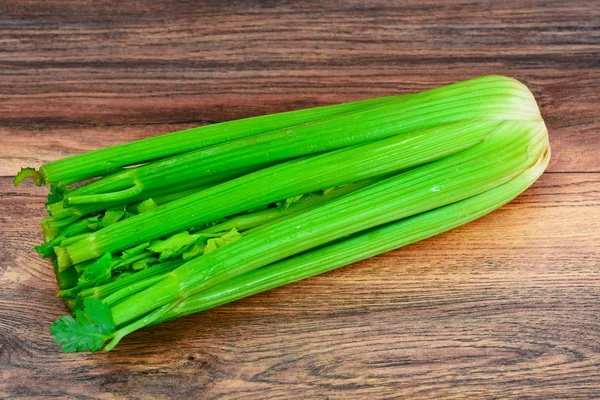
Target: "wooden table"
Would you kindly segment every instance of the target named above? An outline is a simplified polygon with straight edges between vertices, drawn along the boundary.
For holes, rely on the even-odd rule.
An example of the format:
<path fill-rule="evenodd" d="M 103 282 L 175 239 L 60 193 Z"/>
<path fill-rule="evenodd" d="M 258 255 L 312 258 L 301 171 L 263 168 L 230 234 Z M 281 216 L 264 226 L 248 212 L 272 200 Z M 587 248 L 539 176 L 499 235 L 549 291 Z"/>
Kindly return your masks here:
<path fill-rule="evenodd" d="M 0 2 L 0 303 L 0 398 L 224 398 L 229 399 L 314 398 L 600 398 L 600 5 L 599 1 L 418 2 L 372 1 L 311 3 L 281 2 L 167 2 L 111 1 L 79 2 L 43 1 Z M 524 81 L 536 95 L 550 132 L 553 157 L 547 172 L 530 190 L 497 212 L 454 231 L 324 275 L 131 335 L 112 353 L 61 354 L 48 333 L 49 323 L 66 312 L 54 293 L 56 287 L 50 265 L 31 249 L 42 239 L 39 227 L 46 190 L 28 184 L 14 189 L 11 178 L 21 166 L 32 166 L 84 151 L 203 124 L 287 110 L 426 89 L 484 74 L 505 74 Z"/>

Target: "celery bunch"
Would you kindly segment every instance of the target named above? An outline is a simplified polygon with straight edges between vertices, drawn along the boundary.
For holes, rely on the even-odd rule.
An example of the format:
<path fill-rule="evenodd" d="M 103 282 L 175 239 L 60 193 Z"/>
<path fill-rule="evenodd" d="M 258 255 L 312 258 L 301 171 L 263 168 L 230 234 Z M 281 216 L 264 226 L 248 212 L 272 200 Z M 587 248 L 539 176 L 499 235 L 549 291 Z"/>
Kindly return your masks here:
<path fill-rule="evenodd" d="M 65 316 L 52 325 L 52 333 L 65 351 L 110 350 L 131 331 L 203 310 L 320 273 L 438 234 L 487 214 L 517 196 L 537 179 L 547 166 L 550 153 L 546 129 L 533 96 L 524 85 L 507 77 L 485 76 L 417 94 L 383 98 L 227 122 L 100 150 L 43 165 L 39 170 L 24 168 L 15 179 L 15 185 L 27 177 L 52 186 L 47 207 L 50 216 L 42 222 L 45 242 L 35 249 L 52 260 L 60 289 L 58 293 L 76 317 Z M 95 177 L 92 181 L 73 187 L 76 182 Z"/>

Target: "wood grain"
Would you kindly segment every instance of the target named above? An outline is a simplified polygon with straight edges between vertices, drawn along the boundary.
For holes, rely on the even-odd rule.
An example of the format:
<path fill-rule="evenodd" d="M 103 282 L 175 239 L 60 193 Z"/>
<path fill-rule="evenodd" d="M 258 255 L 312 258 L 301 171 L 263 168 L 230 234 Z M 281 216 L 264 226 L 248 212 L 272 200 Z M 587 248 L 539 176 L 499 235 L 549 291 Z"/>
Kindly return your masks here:
<path fill-rule="evenodd" d="M 61 2 L 51 1 L 0 2 L 0 336 L 0 398 L 135 399 L 197 398 L 242 399 L 318 398 L 600 398 L 600 117 L 600 4 L 596 1 L 442 2 L 368 1 L 291 2 L 281 1 L 226 2 L 102 1 Z M 131 335 L 115 351 L 104 354 L 61 354 L 48 333 L 49 324 L 65 312 L 54 293 L 56 286 L 50 266 L 31 250 L 40 240 L 45 189 L 28 186 L 13 188 L 9 178 L 22 166 L 33 165 L 104 146 L 217 121 L 390 94 L 419 91 L 471 77 L 490 73 L 510 75 L 525 82 L 535 93 L 550 131 L 553 157 L 549 171 L 526 193 L 493 214 L 448 233 L 333 272 Z"/>
<path fill-rule="evenodd" d="M 505 74 L 524 81 L 537 97 L 549 127 L 555 149 L 550 171 L 598 171 L 599 98 L 600 8 L 598 1 L 528 1 L 453 3 L 430 0 L 417 5 L 409 2 L 374 1 L 364 2 L 249 2 L 176 2 L 93 2 L 29 1 L 0 3 L 0 134 L 11 144 L 0 149 L 3 165 L 0 175 L 12 174 L 18 167 L 100 146 L 98 134 L 111 143 L 198 125 L 204 121 L 219 121 L 305 107 L 406 92 L 415 92 L 484 74 Z M 34 141 L 26 134 L 35 132 Z"/>
<path fill-rule="evenodd" d="M 55 285 L 50 267 L 30 250 L 39 239 L 41 193 L 32 195 L 30 188 L 6 191 L 0 199 L 2 208 L 14 207 L 5 220 L 2 235 L 3 272 L 0 282 L 0 320 L 3 326 L 0 394 L 105 398 L 116 396 L 169 398 L 188 398 L 194 395 L 219 398 L 281 398 L 296 394 L 311 398 L 408 396 L 427 397 L 457 396 L 528 397 L 535 388 L 535 397 L 594 397 L 600 377 L 599 316 L 600 274 L 598 270 L 600 231 L 600 174 L 548 174 L 514 202 L 487 217 L 443 235 L 343 269 L 132 335 L 110 354 L 60 354 L 48 335 L 48 324 L 65 312 L 53 293 Z"/>

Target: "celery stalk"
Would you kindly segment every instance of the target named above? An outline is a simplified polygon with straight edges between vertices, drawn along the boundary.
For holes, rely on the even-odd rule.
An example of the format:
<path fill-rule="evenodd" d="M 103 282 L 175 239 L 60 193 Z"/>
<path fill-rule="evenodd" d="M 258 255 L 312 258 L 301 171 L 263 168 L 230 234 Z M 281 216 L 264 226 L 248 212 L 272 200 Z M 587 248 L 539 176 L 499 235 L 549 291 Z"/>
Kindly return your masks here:
<path fill-rule="evenodd" d="M 269 166 L 269 164 L 251 166 L 249 167 L 244 167 L 209 176 L 202 179 L 195 179 L 193 178 L 179 184 L 142 192 L 130 197 L 98 203 L 76 204 L 66 204 L 62 201 L 47 205 L 47 209 L 51 217 L 51 221 L 58 223 L 63 220 L 88 215 L 109 209 L 119 207 L 133 203 L 140 202 L 149 198 L 153 198 L 157 204 L 162 204 L 185 196 L 199 191 L 212 185 L 247 174 L 261 168 Z"/>
<path fill-rule="evenodd" d="M 51 257 L 60 289 L 57 293 L 75 316 L 65 316 L 51 325 L 51 332 L 65 352 L 113 348 L 125 335 L 140 328 L 199 311 L 321 273 L 420 240 L 479 218 L 511 200 L 535 181 L 547 165 L 550 154 L 547 131 L 532 93 L 518 81 L 502 76 L 485 76 L 416 94 L 388 97 L 217 124 L 108 148 L 43 165 L 39 170 L 24 168 L 15 178 L 15 186 L 29 176 L 39 185 L 53 182 L 46 206 L 51 216 L 42 222 L 45 243 L 35 249 L 45 257 Z"/>
<path fill-rule="evenodd" d="M 283 210 L 272 208 L 239 215 L 224 222 L 202 230 L 189 236 L 204 236 L 211 233 L 222 234 L 236 228 L 243 235 L 269 226 L 273 223 L 279 222 L 320 206 L 328 202 L 376 182 L 375 180 L 342 186 L 344 187 L 334 188 L 326 194 L 313 194 Z M 79 293 L 78 298 L 95 297 L 101 299 L 109 304 L 114 304 L 133 293 L 156 282 L 156 271 L 164 272 L 164 267 L 160 264 L 148 269 L 128 276 L 122 279 L 89 289 L 84 289 Z M 177 261 L 182 264 L 181 256 L 170 260 L 170 262 Z M 71 292 L 64 292 L 72 296 Z M 110 295 L 110 299 L 106 296 Z"/>

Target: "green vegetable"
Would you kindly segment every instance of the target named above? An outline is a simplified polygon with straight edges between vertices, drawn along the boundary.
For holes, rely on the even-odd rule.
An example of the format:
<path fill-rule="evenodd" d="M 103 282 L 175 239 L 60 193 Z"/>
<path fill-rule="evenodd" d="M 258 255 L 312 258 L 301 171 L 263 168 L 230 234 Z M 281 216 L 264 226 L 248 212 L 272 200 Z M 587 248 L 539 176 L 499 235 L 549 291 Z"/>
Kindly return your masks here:
<path fill-rule="evenodd" d="M 115 331 L 115 326 L 108 306 L 97 299 L 85 299 L 84 305 L 86 311 L 75 310 L 75 318 L 66 315 L 52 325 L 51 332 L 55 337 L 57 342 L 63 343 L 62 351 L 66 352 L 81 351 L 89 350 L 94 352 L 98 350 L 102 347 L 106 340 L 113 336 Z"/>
<path fill-rule="evenodd" d="M 112 267 L 111 264 L 112 258 L 110 253 L 106 253 L 106 254 L 84 268 L 78 280 L 77 285 L 73 288 L 59 292 L 59 296 L 64 297 L 64 296 L 71 297 L 75 293 L 85 288 L 103 285 L 104 284 L 110 282 L 111 278 Z"/>
<path fill-rule="evenodd" d="M 132 197 L 108 202 L 83 204 L 75 205 L 71 204 L 67 205 L 63 200 L 63 195 L 59 201 L 57 196 L 53 197 L 56 201 L 47 205 L 47 210 L 52 217 L 48 220 L 60 226 L 68 224 L 80 217 L 106 210 L 115 208 L 133 203 L 141 202 L 151 198 L 157 204 L 163 204 L 186 196 L 197 192 L 213 184 L 225 181 L 245 174 L 254 171 L 261 166 L 255 166 L 251 168 L 242 168 L 212 175 L 201 181 L 191 179 L 178 185 L 162 187 L 158 190 L 145 191 Z M 69 190 L 68 193 L 74 192 Z"/>
<path fill-rule="evenodd" d="M 74 314 L 54 322 L 51 331 L 65 351 L 110 350 L 131 331 L 190 314 L 321 273 L 434 235 L 481 217 L 509 201 L 531 185 L 548 165 L 549 153 L 547 131 L 533 97 L 527 88 L 511 78 L 488 76 L 412 95 L 384 98 L 219 124 L 97 151 L 48 164 L 38 170 L 24 169 L 15 179 L 15 184 L 30 176 L 39 184 L 53 182 L 46 206 L 51 216 L 42 222 L 45 243 L 35 249 L 52 261 L 63 301 Z M 82 184 L 77 181 L 99 176 L 96 180 Z"/>
<path fill-rule="evenodd" d="M 112 272 L 124 266 L 131 265 L 133 272 L 150 268 L 154 271 L 160 268 L 170 268 L 171 264 L 165 263 L 157 265 L 151 265 L 158 261 L 162 261 L 175 257 L 174 260 L 179 260 L 179 265 L 186 260 L 202 255 L 232 242 L 242 237 L 238 230 L 244 234 L 261 229 L 275 223 L 299 214 L 307 210 L 315 208 L 329 201 L 373 183 L 373 181 L 348 185 L 338 188 L 333 188 L 326 194 L 315 194 L 304 196 L 304 200 L 297 202 L 292 206 L 283 211 L 273 208 L 240 215 L 190 234 L 187 230 L 160 241 L 142 243 L 122 252 L 120 258 L 114 259 L 107 267 Z M 141 287 L 139 281 L 154 279 L 154 273 L 129 275 L 115 287 L 114 282 L 103 285 L 98 285 L 92 290 L 88 290 L 79 285 L 65 287 L 58 293 L 60 297 L 72 297 L 83 298 L 89 296 L 101 298 L 114 292 L 111 288 L 118 287 L 117 290 L 123 289 L 123 285 L 127 282 L 135 282 L 136 287 Z M 129 290 L 122 293 L 130 293 Z M 116 277 L 121 278 L 121 274 Z"/>
<path fill-rule="evenodd" d="M 131 295 L 131 287 L 132 287 L 140 282 L 156 282 L 156 278 L 162 279 L 162 275 L 171 271 L 183 264 L 185 260 L 179 259 L 175 259 L 154 265 L 152 267 L 130 275 L 120 279 L 116 279 L 109 283 L 95 287 L 83 289 L 77 295 L 77 297 L 82 303 L 85 298 L 91 298 L 104 299 L 108 296 L 121 290 L 126 290 Z"/>

